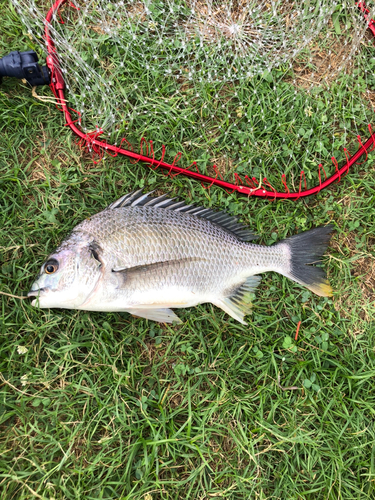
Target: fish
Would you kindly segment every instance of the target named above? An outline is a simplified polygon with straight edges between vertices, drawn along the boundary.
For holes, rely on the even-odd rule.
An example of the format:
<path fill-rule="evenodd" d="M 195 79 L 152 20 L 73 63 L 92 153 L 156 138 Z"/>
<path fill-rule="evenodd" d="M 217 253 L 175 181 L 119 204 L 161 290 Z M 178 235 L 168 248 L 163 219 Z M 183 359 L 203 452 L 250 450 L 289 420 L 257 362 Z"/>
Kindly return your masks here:
<path fill-rule="evenodd" d="M 254 293 L 261 280 L 260 274 L 271 271 L 279 273 L 304 286 L 320 296 L 332 296 L 332 290 L 323 268 L 319 264 L 328 246 L 334 226 L 330 224 L 297 234 L 269 246 L 254 243 L 257 235 L 234 217 L 224 212 L 187 204 L 164 195 L 156 197 L 139 190 L 125 195 L 100 212 L 80 222 L 44 263 L 28 295 L 32 300 L 31 305 L 43 308 L 58 308 L 107 312 L 128 312 L 134 316 L 164 323 L 182 323 L 173 309 L 193 307 L 203 303 L 211 303 L 239 322 L 246 325 L 245 316 L 250 314 Z"/>

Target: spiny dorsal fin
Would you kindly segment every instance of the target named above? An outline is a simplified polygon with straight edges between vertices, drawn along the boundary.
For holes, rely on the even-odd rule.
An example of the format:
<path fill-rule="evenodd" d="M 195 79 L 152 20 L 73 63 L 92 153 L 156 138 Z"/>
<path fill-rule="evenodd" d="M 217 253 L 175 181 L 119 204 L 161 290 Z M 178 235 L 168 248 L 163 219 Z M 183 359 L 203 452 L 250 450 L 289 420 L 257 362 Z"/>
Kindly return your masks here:
<path fill-rule="evenodd" d="M 235 319 L 243 324 L 247 324 L 244 320 L 244 316 L 250 313 L 252 304 L 251 301 L 252 296 L 261 279 L 259 276 L 250 276 L 237 287 L 233 287 L 225 293 L 223 298 L 215 302 L 216 306 L 222 309 Z"/>
<path fill-rule="evenodd" d="M 237 217 L 233 216 L 221 211 L 217 212 L 209 208 L 199 207 L 192 205 L 188 205 L 182 201 L 179 202 L 164 195 L 157 197 L 151 197 L 152 192 L 145 194 L 142 193 L 142 189 L 125 195 L 108 206 L 106 210 L 127 207 L 148 207 L 161 208 L 207 219 L 211 222 L 218 225 L 222 228 L 231 233 L 239 239 L 245 241 L 251 241 L 258 238 L 252 231 L 238 221 Z"/>

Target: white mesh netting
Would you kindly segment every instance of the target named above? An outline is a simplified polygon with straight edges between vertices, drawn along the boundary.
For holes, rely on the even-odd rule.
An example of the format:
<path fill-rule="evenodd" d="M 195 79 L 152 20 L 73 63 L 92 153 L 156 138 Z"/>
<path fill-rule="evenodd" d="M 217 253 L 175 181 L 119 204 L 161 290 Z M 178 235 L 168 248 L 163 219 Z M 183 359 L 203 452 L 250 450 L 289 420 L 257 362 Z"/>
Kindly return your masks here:
<path fill-rule="evenodd" d="M 80 123 L 85 133 L 102 127 L 107 141 L 117 145 L 123 136 L 136 145 L 143 135 L 152 140 L 157 150 L 165 143 L 171 159 L 179 151 L 183 152 L 182 166 L 196 161 L 201 172 L 212 173 L 210 166 L 216 162 L 224 178 L 232 180 L 234 172 L 259 178 L 265 176 L 273 183 L 286 173 L 291 187 L 298 185 L 301 168 L 311 183 L 317 183 L 317 166 L 321 161 L 328 170 L 332 155 L 339 161 L 345 160 L 343 145 L 353 152 L 358 145 L 357 135 L 366 138 L 373 113 L 375 56 L 372 37 L 367 30 L 363 14 L 355 3 L 348 0 L 339 3 L 325 0 L 298 1 L 192 0 L 99 1 L 94 0 L 63 5 L 53 21 L 51 31 L 66 84 L 69 105 L 80 113 Z M 51 5 L 46 2 L 12 0 L 26 28 L 45 51 L 43 36 L 45 16 Z"/>

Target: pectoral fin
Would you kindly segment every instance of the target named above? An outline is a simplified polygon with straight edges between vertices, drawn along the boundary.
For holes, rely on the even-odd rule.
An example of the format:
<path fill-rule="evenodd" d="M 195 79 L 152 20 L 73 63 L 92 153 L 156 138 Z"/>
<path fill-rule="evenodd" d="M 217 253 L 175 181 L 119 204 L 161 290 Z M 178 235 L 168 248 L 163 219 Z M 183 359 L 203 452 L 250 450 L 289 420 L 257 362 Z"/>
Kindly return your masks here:
<path fill-rule="evenodd" d="M 148 309 L 142 308 L 137 309 L 129 309 L 126 311 L 135 316 L 163 323 L 176 323 L 181 324 L 182 322 L 174 312 L 170 309 L 154 309 L 152 308 Z"/>
<path fill-rule="evenodd" d="M 215 305 L 223 310 L 228 314 L 241 323 L 245 325 L 247 324 L 244 320 L 244 316 L 250 313 L 252 304 L 251 299 L 253 294 L 261 279 L 259 276 L 250 276 L 243 282 L 237 286 L 233 287 L 225 293 L 223 298 L 215 301 Z"/>
<path fill-rule="evenodd" d="M 129 286 L 142 280 L 147 280 L 150 286 L 159 286 L 174 274 L 178 274 L 190 267 L 191 267 L 191 272 L 195 272 L 192 265 L 199 261 L 204 261 L 204 259 L 193 257 L 157 262 L 131 267 L 117 267 L 112 269 L 112 273 L 118 273 L 122 278 L 119 284 L 119 288 L 124 288 Z"/>

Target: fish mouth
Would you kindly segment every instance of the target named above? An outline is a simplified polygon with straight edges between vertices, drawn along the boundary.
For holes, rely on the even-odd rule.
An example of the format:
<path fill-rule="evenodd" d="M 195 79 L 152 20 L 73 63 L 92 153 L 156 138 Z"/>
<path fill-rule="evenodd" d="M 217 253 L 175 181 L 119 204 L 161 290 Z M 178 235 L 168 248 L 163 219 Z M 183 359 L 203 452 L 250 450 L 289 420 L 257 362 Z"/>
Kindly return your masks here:
<path fill-rule="evenodd" d="M 28 292 L 27 296 L 30 298 L 34 298 L 31 303 L 32 306 L 35 306 L 37 302 L 37 299 L 40 297 L 41 293 L 45 291 L 47 289 L 45 288 L 40 288 L 36 289 L 32 289 Z"/>

